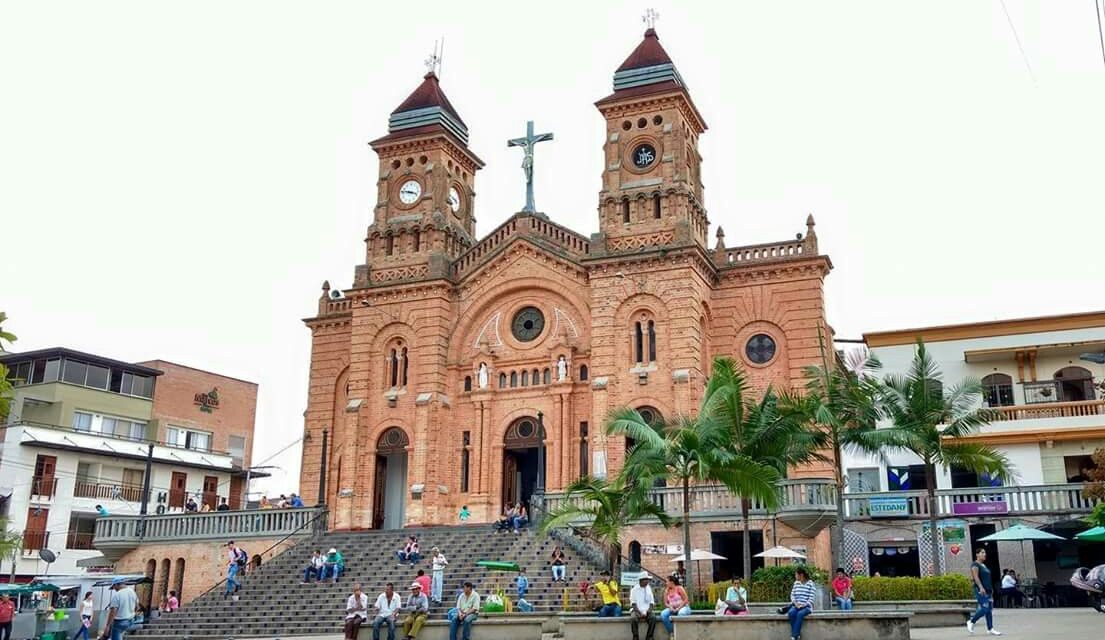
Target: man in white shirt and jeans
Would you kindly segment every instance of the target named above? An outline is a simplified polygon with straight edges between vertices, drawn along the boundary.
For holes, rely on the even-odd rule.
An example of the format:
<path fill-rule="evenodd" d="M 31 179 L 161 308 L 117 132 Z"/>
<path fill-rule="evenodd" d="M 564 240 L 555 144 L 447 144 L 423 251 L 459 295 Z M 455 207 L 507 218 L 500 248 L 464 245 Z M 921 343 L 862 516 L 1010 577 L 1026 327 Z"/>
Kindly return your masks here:
<path fill-rule="evenodd" d="M 402 599 L 394 590 L 392 583 L 387 583 L 384 592 L 379 595 L 376 601 L 375 606 L 377 613 L 372 623 L 373 631 L 373 640 L 379 640 L 379 633 L 381 625 L 388 625 L 388 640 L 395 640 L 395 632 L 397 617 L 402 605 Z"/>
<path fill-rule="evenodd" d="M 655 603 L 654 594 L 650 585 L 650 579 L 648 575 L 643 574 L 639 577 L 638 584 L 632 588 L 630 594 L 630 611 L 632 635 L 633 640 L 639 640 L 639 624 L 641 620 L 645 620 L 647 625 L 646 640 L 653 640 L 656 624 L 656 620 L 653 610 Z"/>
<path fill-rule="evenodd" d="M 368 598 L 367 594 L 363 593 L 359 584 L 354 584 L 352 594 L 347 600 L 347 604 L 344 631 L 344 638 L 347 640 L 357 640 L 360 627 L 363 623 L 367 621 L 368 611 Z"/>

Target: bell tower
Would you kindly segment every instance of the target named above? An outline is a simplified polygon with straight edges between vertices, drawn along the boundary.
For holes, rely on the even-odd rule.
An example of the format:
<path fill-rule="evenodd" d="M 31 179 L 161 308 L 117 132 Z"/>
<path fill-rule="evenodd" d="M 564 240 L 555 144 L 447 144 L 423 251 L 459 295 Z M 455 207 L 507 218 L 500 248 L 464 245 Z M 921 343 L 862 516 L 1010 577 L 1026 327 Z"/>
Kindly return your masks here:
<path fill-rule="evenodd" d="M 447 276 L 449 263 L 474 243 L 475 226 L 474 208 L 475 194 L 474 185 L 475 173 L 485 165 L 468 147 L 468 129 L 440 87 L 439 79 L 431 68 L 418 88 L 390 114 L 387 135 L 369 143 L 379 158 L 378 193 L 373 222 L 368 229 L 366 240 L 367 270 L 361 276 L 363 286 Z"/>
<path fill-rule="evenodd" d="M 605 159 L 599 203 L 600 229 L 604 252 L 612 254 L 697 244 L 706 248 L 708 223 L 703 201 L 698 138 L 706 129 L 705 122 L 692 101 L 682 77 L 661 44 L 654 28 L 646 29 L 642 41 L 616 71 L 613 80 L 614 93 L 595 103 L 607 123 L 604 150 Z"/>

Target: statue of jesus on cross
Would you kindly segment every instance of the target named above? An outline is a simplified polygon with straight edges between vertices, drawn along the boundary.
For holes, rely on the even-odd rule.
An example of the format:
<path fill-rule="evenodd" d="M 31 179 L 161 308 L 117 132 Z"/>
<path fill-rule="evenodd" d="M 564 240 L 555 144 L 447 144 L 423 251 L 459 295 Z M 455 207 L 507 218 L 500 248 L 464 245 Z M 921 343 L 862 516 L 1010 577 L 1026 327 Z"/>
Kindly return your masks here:
<path fill-rule="evenodd" d="M 532 213 L 536 212 L 534 201 L 533 186 L 533 159 L 534 145 L 539 142 L 553 139 L 553 133 L 534 134 L 534 121 L 527 121 L 527 133 L 525 137 L 508 140 L 508 147 L 522 147 L 524 152 L 522 167 L 526 177 L 526 203 L 523 212 Z"/>

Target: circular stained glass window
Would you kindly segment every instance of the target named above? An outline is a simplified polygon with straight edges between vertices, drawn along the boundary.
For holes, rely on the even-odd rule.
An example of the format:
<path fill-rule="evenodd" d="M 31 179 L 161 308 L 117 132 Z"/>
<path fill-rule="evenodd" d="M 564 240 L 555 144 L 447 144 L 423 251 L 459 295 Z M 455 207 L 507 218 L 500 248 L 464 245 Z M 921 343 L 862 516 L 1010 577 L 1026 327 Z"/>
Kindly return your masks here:
<path fill-rule="evenodd" d="M 656 152 L 654 146 L 648 143 L 643 143 L 636 146 L 633 151 L 632 159 L 634 166 L 638 169 L 645 169 L 652 165 L 656 159 Z"/>
<path fill-rule="evenodd" d="M 516 313 L 512 322 L 512 334 L 519 342 L 528 342 L 537 338 L 541 333 L 544 327 L 545 321 L 544 317 L 541 311 L 535 307 L 525 307 Z"/>
<path fill-rule="evenodd" d="M 764 364 L 772 360 L 776 353 L 776 344 L 774 340 L 771 336 L 764 334 L 756 334 L 748 340 L 745 351 L 747 359 L 754 364 Z"/>
<path fill-rule="evenodd" d="M 518 426 L 517 432 L 520 438 L 530 438 L 534 436 L 535 430 L 534 424 L 529 421 L 522 421 Z"/>

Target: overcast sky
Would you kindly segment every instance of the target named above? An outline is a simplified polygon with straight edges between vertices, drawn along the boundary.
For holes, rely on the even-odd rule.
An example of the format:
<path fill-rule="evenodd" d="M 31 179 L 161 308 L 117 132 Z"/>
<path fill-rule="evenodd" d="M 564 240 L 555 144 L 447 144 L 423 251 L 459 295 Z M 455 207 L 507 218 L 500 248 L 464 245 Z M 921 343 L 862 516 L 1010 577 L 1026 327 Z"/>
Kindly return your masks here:
<path fill-rule="evenodd" d="M 445 37 L 442 86 L 470 128 L 472 148 L 488 165 L 476 178 L 478 233 L 487 233 L 525 202 L 519 152 L 505 148 L 530 119 L 556 139 L 536 148 L 537 208 L 582 233 L 596 232 L 604 126 L 592 102 L 610 93 L 613 71 L 641 39 L 644 2 L 493 2 L 3 2 L 0 9 L 0 302 L 21 350 L 61 345 L 127 360 L 161 358 L 256 381 L 260 390 L 254 461 L 259 464 L 301 435 L 307 388 L 309 333 L 300 320 L 314 313 L 322 279 L 344 288 L 363 259 L 363 241 L 375 195 L 376 161 L 366 142 L 385 133 L 388 114 L 419 84 L 435 39 Z M 863 331 L 1105 309 L 1105 73 L 1092 0 L 1005 1 L 1025 55 L 997 1 L 732 2 L 656 2 L 659 33 L 709 126 L 700 146 L 710 222 L 723 225 L 730 245 L 790 239 L 813 212 L 822 248 L 835 263 L 826 288 L 829 319 L 841 337 L 859 337 Z M 278 493 L 298 485 L 299 447 L 266 462 L 281 466 L 268 486 Z"/>

